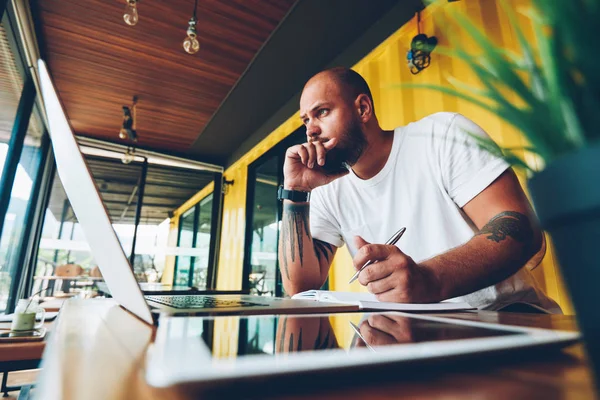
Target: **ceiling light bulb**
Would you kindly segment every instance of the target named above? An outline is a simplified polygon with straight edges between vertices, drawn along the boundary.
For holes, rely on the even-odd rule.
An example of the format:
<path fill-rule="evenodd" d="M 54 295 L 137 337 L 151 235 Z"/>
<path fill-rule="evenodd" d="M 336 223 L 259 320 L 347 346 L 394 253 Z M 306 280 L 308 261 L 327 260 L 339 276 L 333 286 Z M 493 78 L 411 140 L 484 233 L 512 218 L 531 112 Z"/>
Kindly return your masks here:
<path fill-rule="evenodd" d="M 128 25 L 133 26 L 137 24 L 139 17 L 138 19 L 137 4 L 137 0 L 126 0 L 126 4 L 125 11 L 123 16 L 124 20 Z"/>
<path fill-rule="evenodd" d="M 194 54 L 198 52 L 200 45 L 198 41 L 195 36 L 189 36 L 184 40 L 183 45 L 185 51 L 190 54 Z"/>
<path fill-rule="evenodd" d="M 196 26 L 197 20 L 193 16 L 189 22 L 189 26 L 187 30 L 187 36 L 183 43 L 183 47 L 185 51 L 189 54 L 194 54 L 198 52 L 200 47 L 199 41 L 197 39 Z"/>

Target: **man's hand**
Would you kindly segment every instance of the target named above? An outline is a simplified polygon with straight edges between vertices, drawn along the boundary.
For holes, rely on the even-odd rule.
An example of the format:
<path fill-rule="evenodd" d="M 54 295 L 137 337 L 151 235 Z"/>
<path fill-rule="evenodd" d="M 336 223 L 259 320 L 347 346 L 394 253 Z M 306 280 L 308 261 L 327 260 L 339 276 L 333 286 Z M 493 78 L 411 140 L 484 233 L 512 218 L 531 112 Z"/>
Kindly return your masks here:
<path fill-rule="evenodd" d="M 354 267 L 358 270 L 369 260 L 376 261 L 360 272 L 358 280 L 362 285 L 367 287 L 369 292 L 375 294 L 379 301 L 407 303 L 431 303 L 441 301 L 440 286 L 434 273 L 427 268 L 417 264 L 408 256 L 401 251 L 394 245 L 370 244 L 360 237 L 355 236 L 355 245 L 359 249 L 353 260 Z"/>
<path fill-rule="evenodd" d="M 412 320 L 406 317 L 400 316 L 374 314 L 370 316 L 359 325 L 360 332 L 365 342 L 359 341 L 355 344 L 360 347 L 365 345 L 376 346 L 390 345 L 402 343 L 409 343 L 413 342 L 413 334 L 411 325 Z"/>
<path fill-rule="evenodd" d="M 311 141 L 290 147 L 286 152 L 284 167 L 284 189 L 298 190 L 310 192 L 314 188 L 325 185 L 338 178 L 346 175 L 348 171 L 339 173 L 329 174 L 321 168 L 325 165 L 326 157 L 326 153 L 337 145 L 337 139 L 331 139 L 325 142 L 315 141 Z"/>

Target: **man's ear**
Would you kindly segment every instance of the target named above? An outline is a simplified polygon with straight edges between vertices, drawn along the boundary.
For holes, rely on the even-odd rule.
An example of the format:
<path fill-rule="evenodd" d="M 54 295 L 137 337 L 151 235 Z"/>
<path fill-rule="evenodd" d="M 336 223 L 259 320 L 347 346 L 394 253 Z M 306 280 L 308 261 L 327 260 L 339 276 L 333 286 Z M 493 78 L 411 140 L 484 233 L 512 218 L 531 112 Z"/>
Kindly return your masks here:
<path fill-rule="evenodd" d="M 370 120 L 373 115 L 373 105 L 369 97 L 365 94 L 361 94 L 357 97 L 355 102 L 359 116 L 359 119 L 364 123 Z"/>

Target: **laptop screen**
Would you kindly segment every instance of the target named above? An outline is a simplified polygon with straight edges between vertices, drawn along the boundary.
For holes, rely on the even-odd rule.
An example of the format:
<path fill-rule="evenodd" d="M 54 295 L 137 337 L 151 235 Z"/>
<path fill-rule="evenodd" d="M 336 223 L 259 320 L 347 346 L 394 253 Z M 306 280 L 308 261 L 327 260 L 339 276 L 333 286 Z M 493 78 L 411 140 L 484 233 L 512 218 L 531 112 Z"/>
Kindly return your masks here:
<path fill-rule="evenodd" d="M 258 355 L 269 355 L 275 357 L 284 357 L 290 353 L 313 351 L 320 352 L 335 349 L 341 349 L 350 352 L 360 348 L 367 348 L 377 352 L 384 352 L 386 347 L 419 343 L 427 343 L 484 338 L 504 337 L 523 333 L 483 327 L 413 318 L 402 314 L 386 313 L 343 313 L 328 315 L 296 315 L 242 316 L 226 317 L 215 320 L 210 318 L 192 317 L 184 321 L 170 320 L 170 334 L 174 337 L 200 340 L 210 351 L 212 359 L 232 359 Z M 212 331 L 210 335 L 206 334 L 207 330 Z"/>
<path fill-rule="evenodd" d="M 218 386 L 223 389 L 238 388 L 275 377 L 267 386 L 277 382 L 293 390 L 298 387 L 298 379 L 305 376 L 313 383 L 317 373 L 322 378 L 324 373 L 333 374 L 347 368 L 369 368 L 368 371 L 379 371 L 383 368 L 392 371 L 412 371 L 419 366 L 430 366 L 432 362 L 446 364 L 462 358 L 506 353 L 510 351 L 522 353 L 525 349 L 558 348 L 574 342 L 579 337 L 577 333 L 525 328 L 419 314 L 385 312 L 381 313 L 350 313 L 306 315 L 227 316 L 215 317 L 161 318 L 155 341 L 148 355 L 146 377 L 151 385 L 160 387 L 192 383 L 205 389 Z M 347 378 L 353 374 L 340 374 Z"/>

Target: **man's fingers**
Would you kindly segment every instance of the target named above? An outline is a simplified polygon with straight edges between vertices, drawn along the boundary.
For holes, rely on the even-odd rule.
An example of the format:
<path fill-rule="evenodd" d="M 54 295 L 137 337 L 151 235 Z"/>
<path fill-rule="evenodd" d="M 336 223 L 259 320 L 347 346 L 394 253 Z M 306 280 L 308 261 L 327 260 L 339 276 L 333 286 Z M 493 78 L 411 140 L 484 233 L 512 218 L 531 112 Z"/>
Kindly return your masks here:
<path fill-rule="evenodd" d="M 378 244 L 366 244 L 361 246 L 355 255 L 353 260 L 354 264 L 357 269 L 361 268 L 367 261 L 378 261 L 387 259 L 395 248 L 394 246 Z M 355 243 L 358 244 L 358 243 L 355 238 Z"/>
<path fill-rule="evenodd" d="M 372 346 L 391 344 L 395 343 L 394 337 L 385 332 L 379 330 L 371 326 L 368 321 L 364 321 L 359 328 L 361 334 L 367 343 Z"/>
<path fill-rule="evenodd" d="M 394 337 L 397 343 L 404 343 L 412 341 L 412 333 L 410 324 L 410 320 L 404 317 L 396 318 L 390 318 L 389 316 L 381 315 L 373 315 L 368 318 L 369 325 L 378 330 L 386 333 Z"/>
<path fill-rule="evenodd" d="M 313 143 L 304 143 L 303 146 L 307 151 L 308 155 L 308 158 L 306 164 L 309 168 L 313 168 L 315 165 L 317 156 L 315 147 Z"/>
<path fill-rule="evenodd" d="M 305 165 L 307 165 L 308 159 L 309 158 L 308 151 L 304 146 L 300 145 L 298 149 L 298 155 L 300 156 L 301 162 Z"/>
<path fill-rule="evenodd" d="M 354 236 L 354 242 L 355 246 L 357 249 L 361 249 L 364 246 L 370 244 L 370 243 L 365 240 L 360 236 L 356 235 L 358 236 Z"/>
<path fill-rule="evenodd" d="M 316 152 L 317 162 L 319 166 L 323 166 L 325 163 L 325 158 L 326 150 L 323 144 L 319 141 L 314 141 L 316 142 L 313 142 Z"/>
<path fill-rule="evenodd" d="M 376 262 L 368 266 L 360 272 L 358 279 L 359 283 L 364 286 L 368 286 L 369 283 L 387 278 L 389 276 L 393 273 L 394 269 L 393 265 L 386 261 Z"/>
<path fill-rule="evenodd" d="M 369 292 L 376 295 L 386 292 L 394 288 L 394 283 L 391 279 L 387 279 L 392 273 L 380 279 L 372 281 L 367 282 L 366 286 Z"/>
<path fill-rule="evenodd" d="M 323 141 L 323 145 L 325 149 L 325 150 L 329 151 L 335 147 L 338 143 L 338 140 L 334 138 L 332 138 L 328 140 L 324 142 Z"/>

